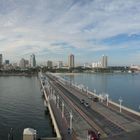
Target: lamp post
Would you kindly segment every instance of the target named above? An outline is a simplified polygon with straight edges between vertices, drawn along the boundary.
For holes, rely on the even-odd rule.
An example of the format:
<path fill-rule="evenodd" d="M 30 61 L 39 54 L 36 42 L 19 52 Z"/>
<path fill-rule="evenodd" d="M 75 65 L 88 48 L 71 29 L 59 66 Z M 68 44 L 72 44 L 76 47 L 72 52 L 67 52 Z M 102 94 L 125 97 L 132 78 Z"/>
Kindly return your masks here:
<path fill-rule="evenodd" d="M 62 118 L 64 118 L 64 102 L 62 102 Z"/>
<path fill-rule="evenodd" d="M 88 86 L 86 89 L 86 90 L 88 96 Z"/>
<path fill-rule="evenodd" d="M 120 112 L 122 112 L 122 102 L 123 102 L 122 98 L 119 99 L 120 105 Z"/>
<path fill-rule="evenodd" d="M 106 94 L 106 97 L 107 105 L 108 107 L 109 95 L 110 94 Z"/>
<path fill-rule="evenodd" d="M 72 110 L 70 113 L 70 131 L 72 134 L 72 118 L 73 120 Z"/>
<path fill-rule="evenodd" d="M 59 96 L 57 94 L 57 108 L 59 108 Z"/>

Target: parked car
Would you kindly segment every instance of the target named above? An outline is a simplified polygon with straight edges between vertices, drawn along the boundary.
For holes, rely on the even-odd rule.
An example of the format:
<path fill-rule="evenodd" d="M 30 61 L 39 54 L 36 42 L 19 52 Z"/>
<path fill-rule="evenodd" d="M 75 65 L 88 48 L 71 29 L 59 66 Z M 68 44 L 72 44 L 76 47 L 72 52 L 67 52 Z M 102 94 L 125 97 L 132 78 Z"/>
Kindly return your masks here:
<path fill-rule="evenodd" d="M 88 108 L 89 107 L 89 103 L 87 101 L 86 103 L 85 101 L 84 106 Z"/>
<path fill-rule="evenodd" d="M 88 140 L 99 140 L 97 135 L 96 134 L 93 130 L 88 130 Z"/>
<path fill-rule="evenodd" d="M 84 104 L 85 100 L 83 99 L 80 100 L 81 104 Z"/>

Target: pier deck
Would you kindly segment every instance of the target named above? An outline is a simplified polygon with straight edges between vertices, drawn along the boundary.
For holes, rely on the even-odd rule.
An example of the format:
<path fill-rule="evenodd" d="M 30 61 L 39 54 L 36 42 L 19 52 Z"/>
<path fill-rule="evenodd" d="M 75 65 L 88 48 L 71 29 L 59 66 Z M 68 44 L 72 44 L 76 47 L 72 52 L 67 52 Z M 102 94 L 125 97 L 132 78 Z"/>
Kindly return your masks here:
<path fill-rule="evenodd" d="M 53 109 L 55 113 L 54 112 L 61 134 L 66 138 L 63 138 L 67 140 L 71 139 L 76 140 L 76 139 L 83 140 L 87 139 L 87 131 L 92 129 L 97 133 L 99 130 L 101 134 L 101 139 L 106 140 L 112 140 L 110 139 L 119 140 L 125 140 L 135 138 L 135 140 L 139 140 L 140 134 L 140 125 L 139 114 L 137 117 L 137 114 L 133 114 L 133 111 L 129 111 L 122 110 L 122 112 L 119 112 L 110 102 L 107 107 L 106 102 L 96 102 L 91 99 L 93 98 L 89 98 L 89 96 L 90 92 L 86 91 L 82 91 L 75 86 L 76 85 L 71 85 L 67 82 L 65 82 L 50 74 L 47 74 L 48 82 L 49 87 L 48 85 L 49 92 L 48 90 L 49 95 L 47 95 L 53 98 L 50 102 Z M 74 132 L 73 138 L 69 135 L 67 135 L 67 130 L 66 128 L 70 127 L 71 124 L 69 124 L 70 120 L 71 119 L 67 117 L 67 115 L 66 111 L 62 111 L 62 106 L 61 102 L 60 101 L 64 102 L 66 105 L 69 111 L 73 112 L 73 134 Z M 86 108 L 83 104 L 80 103 L 81 98 L 82 99 L 89 103 L 90 107 Z M 62 115 L 62 112 L 65 113 Z M 66 116 L 63 118 L 62 116 Z"/>

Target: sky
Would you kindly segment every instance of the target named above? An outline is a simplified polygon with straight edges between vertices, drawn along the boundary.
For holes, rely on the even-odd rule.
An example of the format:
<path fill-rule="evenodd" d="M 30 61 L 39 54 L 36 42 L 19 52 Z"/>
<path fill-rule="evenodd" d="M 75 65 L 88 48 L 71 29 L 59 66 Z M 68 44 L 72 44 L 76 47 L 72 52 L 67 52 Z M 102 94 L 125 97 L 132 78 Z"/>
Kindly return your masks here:
<path fill-rule="evenodd" d="M 18 61 L 22 58 L 28 59 L 33 52 L 35 54 L 38 63 L 43 62 L 43 63 L 49 60 L 58 61 L 62 61 L 67 62 L 68 56 L 71 53 L 75 55 L 75 60 L 77 64 L 82 64 L 86 62 L 94 62 L 100 60 L 103 54 L 108 56 L 109 65 L 132 65 L 130 64 L 140 65 L 140 0 L 0 0 L 0 51 L 3 55 L 4 59 L 8 59 L 13 62 Z"/>

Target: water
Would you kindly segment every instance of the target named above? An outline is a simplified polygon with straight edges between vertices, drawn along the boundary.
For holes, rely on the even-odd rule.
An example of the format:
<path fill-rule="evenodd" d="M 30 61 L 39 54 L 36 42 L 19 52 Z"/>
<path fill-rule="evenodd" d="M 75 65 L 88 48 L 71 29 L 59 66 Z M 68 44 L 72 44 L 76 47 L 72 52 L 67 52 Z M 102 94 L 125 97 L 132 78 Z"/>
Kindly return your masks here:
<path fill-rule="evenodd" d="M 89 88 L 89 90 L 94 91 L 95 88 L 97 92 L 97 94 L 101 93 L 105 94 L 109 94 L 109 98 L 114 101 L 118 103 L 119 103 L 119 98 L 121 98 L 123 99 L 123 103 L 122 104 L 127 107 L 128 107 L 137 111 L 140 111 L 140 74 L 126 74 L 122 73 L 118 74 L 104 74 L 100 73 L 92 74 L 83 73 L 79 74 L 69 75 L 62 74 L 61 76 L 68 80 L 74 81 L 75 83 L 82 84 Z"/>
<path fill-rule="evenodd" d="M 14 140 L 21 140 L 22 138 L 23 129 L 29 127 L 36 129 L 40 137 L 48 136 L 52 136 L 52 129 L 49 116 L 44 115 L 44 108 L 43 101 L 41 96 L 39 82 L 37 78 L 38 77 L 29 77 L 11 76 L 9 77 L 0 77 L 0 140 L 7 140 L 8 138 L 8 133 L 10 130 L 10 128 L 14 128 L 13 129 Z"/>

